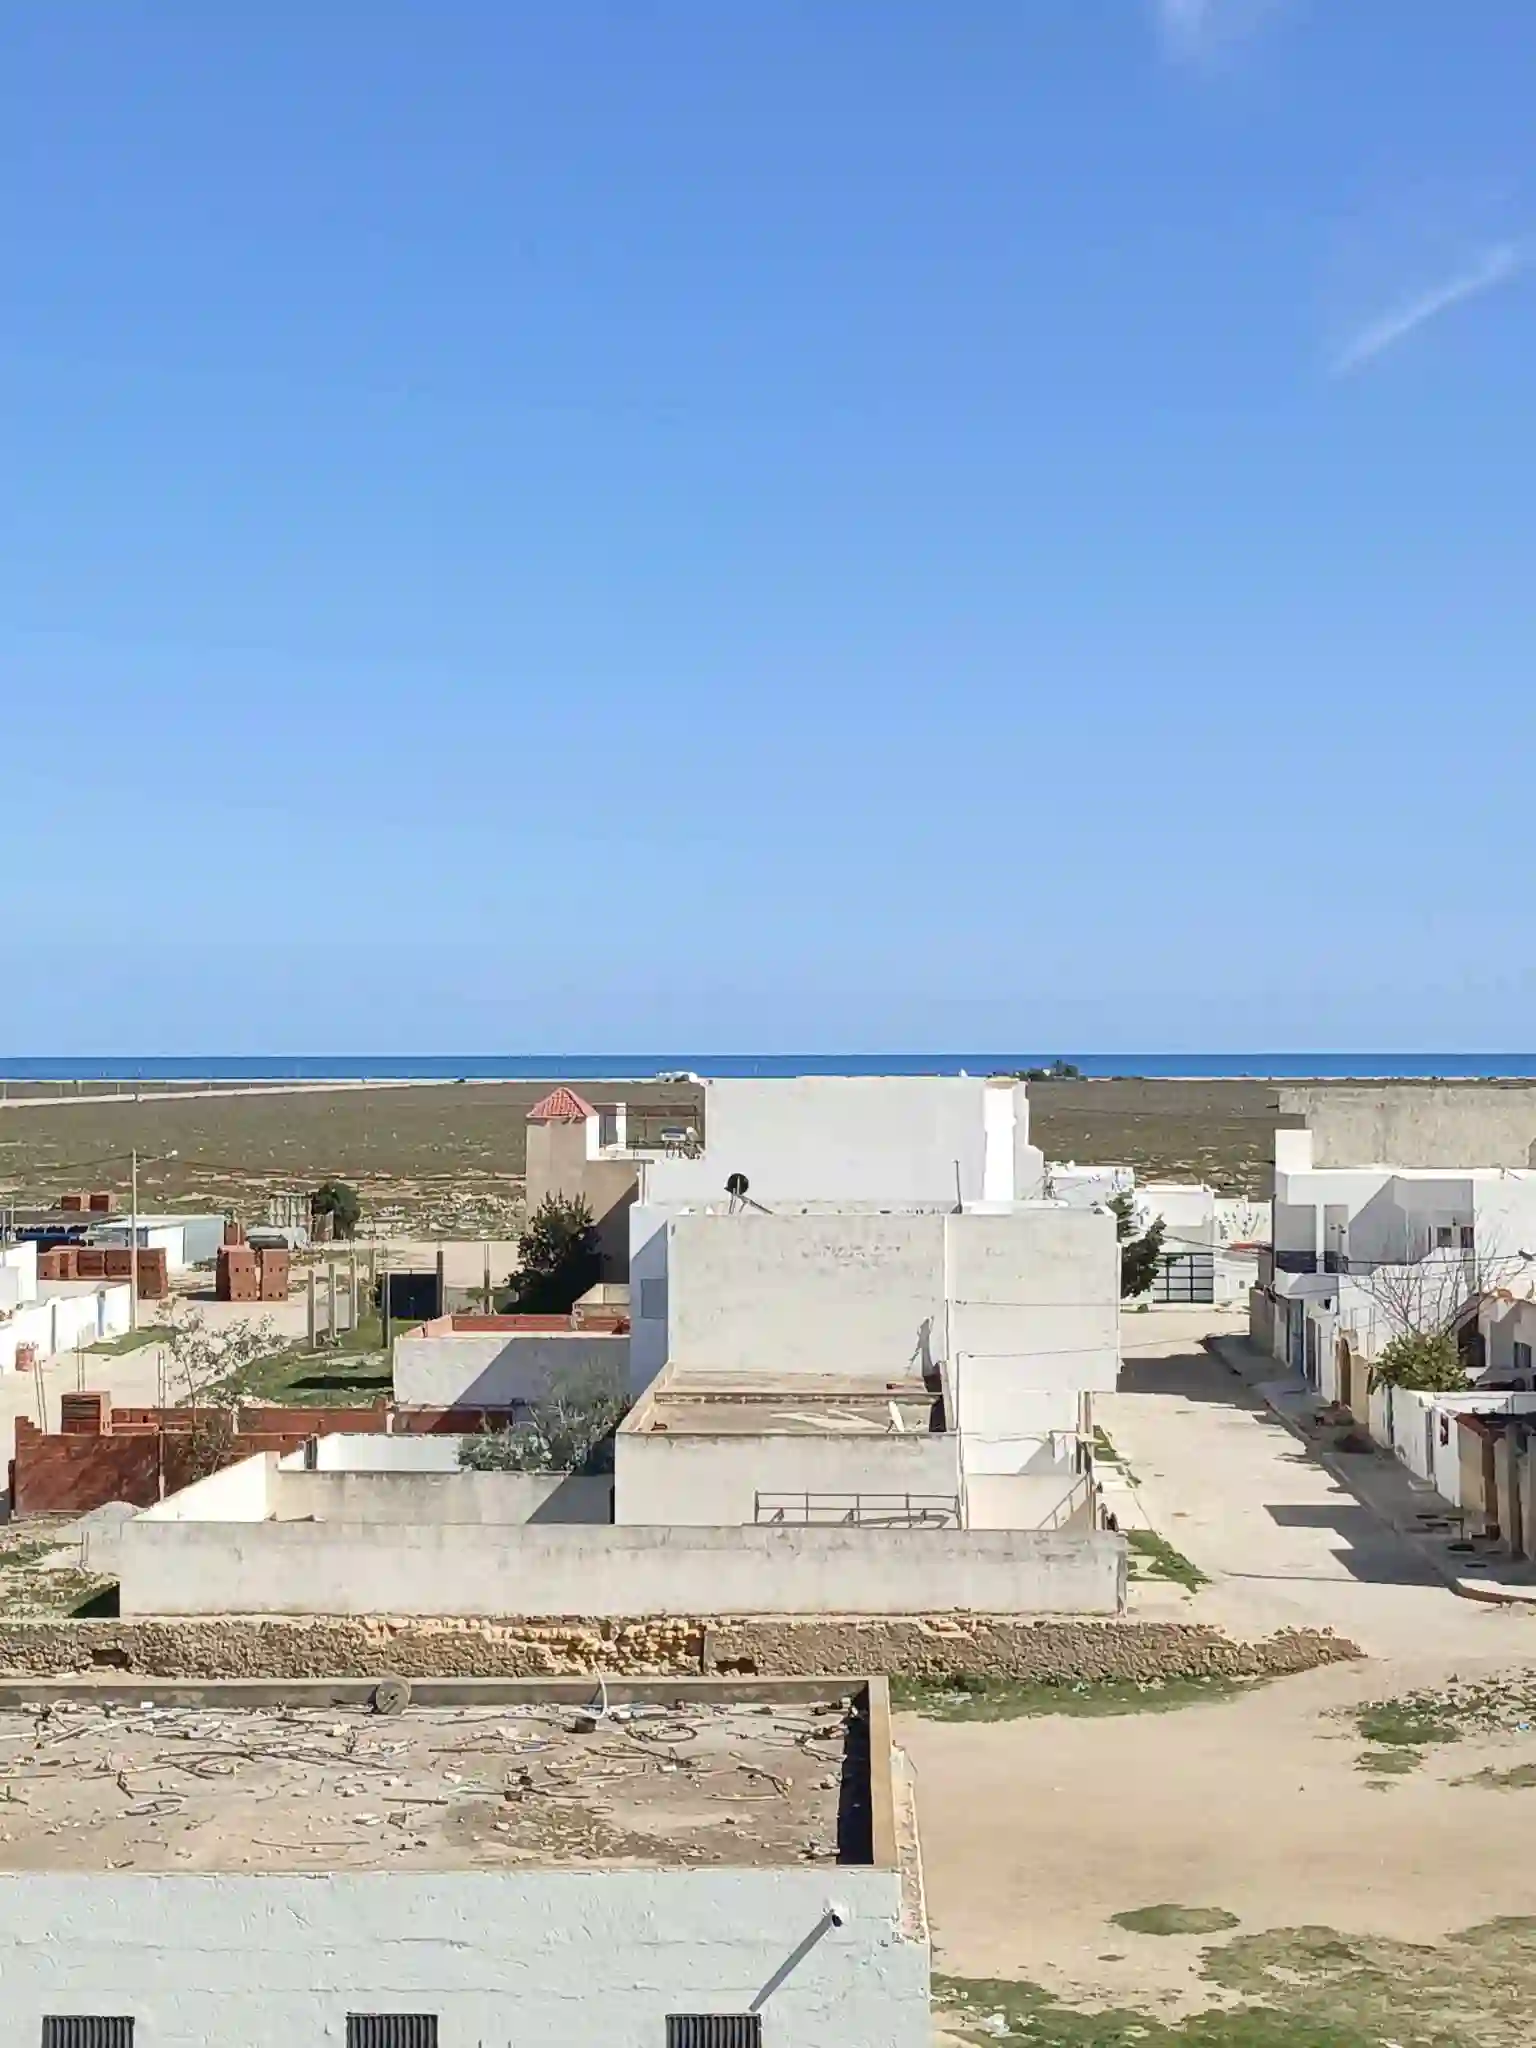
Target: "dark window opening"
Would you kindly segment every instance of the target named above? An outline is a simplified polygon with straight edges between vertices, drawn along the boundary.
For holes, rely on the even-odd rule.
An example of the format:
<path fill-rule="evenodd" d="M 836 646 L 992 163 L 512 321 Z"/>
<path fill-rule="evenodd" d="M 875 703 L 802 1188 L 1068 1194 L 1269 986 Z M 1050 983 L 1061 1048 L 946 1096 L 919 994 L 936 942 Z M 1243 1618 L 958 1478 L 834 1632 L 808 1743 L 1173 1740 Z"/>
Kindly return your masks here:
<path fill-rule="evenodd" d="M 436 2014 L 349 2014 L 347 2018 L 346 2048 L 437 2048 L 438 2022 Z"/>
<path fill-rule="evenodd" d="M 667 2019 L 666 2048 L 762 2048 L 761 2017 L 755 2014 L 735 2015 L 713 2014 L 709 2015 L 669 2015 Z"/>

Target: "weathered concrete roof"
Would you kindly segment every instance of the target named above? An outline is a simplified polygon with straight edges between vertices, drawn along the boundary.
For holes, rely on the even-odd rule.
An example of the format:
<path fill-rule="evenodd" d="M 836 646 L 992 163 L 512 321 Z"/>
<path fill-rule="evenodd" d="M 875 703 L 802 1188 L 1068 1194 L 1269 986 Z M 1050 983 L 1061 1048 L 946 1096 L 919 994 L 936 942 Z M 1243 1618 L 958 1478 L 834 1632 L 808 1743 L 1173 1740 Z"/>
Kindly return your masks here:
<path fill-rule="evenodd" d="M 850 1763 L 848 1737 L 858 1685 L 843 1693 L 760 1701 L 714 1698 L 576 1708 L 555 1699 L 527 1698 L 490 1705 L 414 1707 L 383 1716 L 357 1704 L 236 1707 L 61 1700 L 0 1711 L 0 1871 L 187 1871 L 402 1870 L 627 1864 L 752 1866 L 840 1860 L 840 1829 L 848 1830 L 846 1775 L 868 1787 L 861 1746 Z"/>

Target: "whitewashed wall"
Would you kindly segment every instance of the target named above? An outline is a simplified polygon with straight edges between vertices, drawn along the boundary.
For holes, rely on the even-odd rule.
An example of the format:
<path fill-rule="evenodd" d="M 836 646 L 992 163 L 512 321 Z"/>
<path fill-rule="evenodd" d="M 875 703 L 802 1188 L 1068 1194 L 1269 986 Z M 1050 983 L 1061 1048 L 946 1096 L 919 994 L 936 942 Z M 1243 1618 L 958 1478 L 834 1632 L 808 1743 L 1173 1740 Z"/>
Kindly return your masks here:
<path fill-rule="evenodd" d="M 958 1444 L 952 1435 L 860 1433 L 698 1436 L 621 1431 L 616 1439 L 614 1520 L 619 1524 L 715 1526 L 753 1524 L 757 1493 L 813 1492 L 847 1494 L 921 1493 L 959 1498 Z"/>
<path fill-rule="evenodd" d="M 1058 1537 L 1036 1531 L 755 1527 L 405 1526 L 345 1523 L 172 1521 L 152 1510 L 117 1526 L 114 1548 L 123 1614 L 341 1614 L 581 1616 L 947 1612 L 1014 1613 L 1113 1613 L 1123 1604 L 1124 1544 L 1116 1535 Z"/>
<path fill-rule="evenodd" d="M 394 1342 L 393 1395 L 400 1405 L 436 1407 L 501 1407 L 538 1400 L 560 1378 L 599 1373 L 623 1387 L 628 1381 L 629 1338 L 620 1335 L 464 1331 L 432 1335 L 419 1332 L 403 1335 Z"/>
<path fill-rule="evenodd" d="M 568 1474 L 460 1471 L 284 1471 L 277 1472 L 273 1501 L 276 1520 L 339 1524 L 419 1525 L 457 1523 L 493 1527 L 513 1527 L 531 1523 L 608 1524 L 611 1520 L 612 1482 L 610 1478 Z"/>
<path fill-rule="evenodd" d="M 897 1873 L 840 1865 L 824 1869 L 528 1870 L 497 1872 L 161 1875 L 28 1873 L 0 1878 L 0 1974 L 5 2042 L 36 2044 L 46 2014 L 132 2015 L 145 2048 L 275 2048 L 344 2043 L 348 2012 L 434 2012 L 442 2048 L 658 2048 L 669 2012 L 762 2010 L 766 2041 L 803 2048 L 930 2048 L 927 1942 L 902 1937 Z M 846 1913 L 841 1927 L 825 1922 L 832 1900 Z"/>
<path fill-rule="evenodd" d="M 748 1211 L 737 1214 L 686 1214 L 669 1222 L 668 1279 L 669 1362 L 678 1368 L 749 1377 L 803 1374 L 900 1380 L 943 1349 L 945 1217 L 941 1214 L 765 1215 Z"/>

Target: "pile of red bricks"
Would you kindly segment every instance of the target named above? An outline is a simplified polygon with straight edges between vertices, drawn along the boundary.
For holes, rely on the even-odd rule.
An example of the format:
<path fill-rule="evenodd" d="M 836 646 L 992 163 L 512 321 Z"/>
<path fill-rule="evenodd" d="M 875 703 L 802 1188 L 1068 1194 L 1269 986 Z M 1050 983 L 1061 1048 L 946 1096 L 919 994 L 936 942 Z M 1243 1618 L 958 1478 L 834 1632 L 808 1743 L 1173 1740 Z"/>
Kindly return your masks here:
<path fill-rule="evenodd" d="M 260 1275 L 255 1252 L 244 1246 L 227 1244 L 218 1250 L 216 1265 L 216 1295 L 219 1300 L 230 1302 L 257 1302 L 260 1298 Z"/>
<path fill-rule="evenodd" d="M 242 1243 L 227 1243 L 218 1250 L 216 1266 L 216 1295 L 219 1300 L 233 1302 L 279 1302 L 288 1300 L 290 1277 L 290 1253 L 286 1247 L 265 1247 L 257 1251 Z"/>
<path fill-rule="evenodd" d="M 72 1191 L 62 1194 L 59 1199 L 58 1207 L 61 1212 L 76 1213 L 108 1214 L 113 1211 L 115 1196 L 107 1191 L 96 1190 L 87 1192 Z"/>
<path fill-rule="evenodd" d="M 38 1255 L 38 1275 L 41 1280 L 127 1281 L 132 1277 L 133 1262 L 131 1248 L 76 1245 L 56 1247 Z M 138 1295 L 140 1299 L 161 1299 L 169 1292 L 167 1252 L 163 1247 L 142 1247 L 138 1255 Z"/>

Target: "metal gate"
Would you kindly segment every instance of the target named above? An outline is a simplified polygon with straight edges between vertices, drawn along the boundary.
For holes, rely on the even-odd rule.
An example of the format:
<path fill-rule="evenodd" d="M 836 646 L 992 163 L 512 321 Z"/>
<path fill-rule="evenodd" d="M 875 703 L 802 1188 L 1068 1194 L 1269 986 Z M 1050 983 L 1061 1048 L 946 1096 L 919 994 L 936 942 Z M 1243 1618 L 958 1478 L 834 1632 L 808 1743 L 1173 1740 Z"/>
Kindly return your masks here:
<path fill-rule="evenodd" d="M 1215 1289 L 1214 1270 L 1215 1256 L 1213 1251 L 1194 1251 L 1165 1257 L 1161 1262 L 1152 1293 L 1154 1303 L 1208 1304 L 1213 1302 Z"/>

